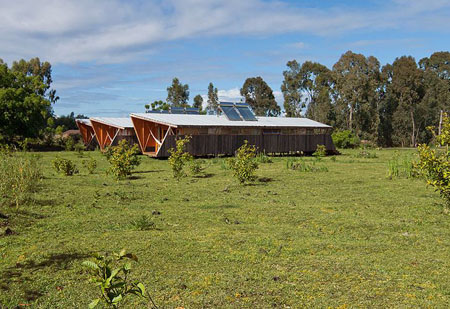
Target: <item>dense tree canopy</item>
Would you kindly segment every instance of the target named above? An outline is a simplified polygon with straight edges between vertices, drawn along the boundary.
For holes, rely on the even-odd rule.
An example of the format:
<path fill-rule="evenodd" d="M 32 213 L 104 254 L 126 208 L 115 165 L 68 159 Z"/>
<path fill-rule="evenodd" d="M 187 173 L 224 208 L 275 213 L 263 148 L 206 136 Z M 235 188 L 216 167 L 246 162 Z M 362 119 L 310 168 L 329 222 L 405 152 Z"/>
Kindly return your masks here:
<path fill-rule="evenodd" d="M 287 62 L 287 70 L 283 72 L 284 79 L 281 89 L 283 93 L 286 116 L 298 116 L 306 105 L 306 116 L 315 120 L 329 124 L 340 130 L 352 130 L 360 138 L 370 140 L 382 146 L 409 146 L 431 141 L 432 136 L 425 127 L 438 124 L 441 111 L 450 111 L 450 52 L 436 52 L 428 58 L 423 58 L 417 64 L 414 58 L 405 56 L 398 58 L 391 64 L 387 64 L 381 67 L 379 61 L 373 56 L 368 57 L 348 51 L 337 62 L 331 71 L 323 65 L 307 61 L 301 64 L 294 60 Z"/>
<path fill-rule="evenodd" d="M 241 95 L 245 98 L 245 102 L 249 104 L 252 108 L 256 115 L 261 116 L 277 116 L 280 114 L 281 110 L 276 101 L 271 88 L 267 84 L 261 77 L 255 77 L 246 79 L 240 91 Z"/>
<path fill-rule="evenodd" d="M 7 64 L 0 60 L 0 139 L 8 142 L 19 141 L 28 137 L 38 137 L 48 124 L 48 120 L 52 117 L 52 102 L 56 102 L 58 98 L 55 91 L 50 89 L 52 81 L 51 76 L 51 65 L 47 62 L 41 63 L 37 57 L 28 61 L 22 60 L 18 62 L 14 62 L 12 68 L 8 68 Z"/>
<path fill-rule="evenodd" d="M 181 84 L 178 78 L 174 78 L 172 82 L 172 85 L 167 88 L 168 95 L 166 100 L 168 104 L 173 106 L 176 107 L 188 107 L 189 95 L 189 88 L 188 84 Z"/>
<path fill-rule="evenodd" d="M 193 106 L 195 108 L 199 109 L 201 111 L 202 109 L 203 99 L 201 95 L 196 95 L 193 100 L 194 101 Z"/>

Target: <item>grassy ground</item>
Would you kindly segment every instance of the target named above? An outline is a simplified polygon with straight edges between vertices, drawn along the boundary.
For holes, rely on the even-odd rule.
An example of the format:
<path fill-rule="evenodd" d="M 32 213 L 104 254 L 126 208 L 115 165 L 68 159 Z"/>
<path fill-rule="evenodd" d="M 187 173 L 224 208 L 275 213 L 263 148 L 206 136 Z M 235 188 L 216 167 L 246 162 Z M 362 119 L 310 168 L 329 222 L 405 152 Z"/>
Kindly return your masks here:
<path fill-rule="evenodd" d="M 59 176 L 53 170 L 50 163 L 57 153 L 43 153 L 42 164 L 45 176 L 42 193 L 37 194 L 35 203 L 17 210 L 2 209 L 10 214 L 9 225 L 18 234 L 0 237 L 0 308 L 14 308 L 20 304 L 30 304 L 34 308 L 84 308 L 98 293 L 87 281 L 87 274 L 80 263 L 96 251 L 118 251 L 125 248 L 139 257 L 139 263 L 135 264 L 134 277 L 143 282 L 160 308 L 226 308 L 373 307 L 448 307 L 450 300 L 450 223 L 439 196 L 418 179 L 387 179 L 387 162 L 394 154 L 394 150 L 374 150 L 378 158 L 357 158 L 355 149 L 333 159 L 329 157 L 317 164 L 328 167 L 328 172 L 307 173 L 286 169 L 286 158 L 275 158 L 273 163 L 261 165 L 257 173 L 262 179 L 253 185 L 240 187 L 224 167 L 223 159 L 207 160 L 206 178 L 188 177 L 178 182 L 172 178 L 167 161 L 144 158 L 133 178 L 117 182 L 105 174 L 107 162 L 98 152 L 86 152 L 83 159 L 73 153 L 58 154 L 77 161 L 82 173 L 72 177 Z M 145 214 L 156 224 L 156 230 L 140 231 L 132 223 Z M 94 175 L 88 175 L 80 163 L 89 155 L 98 159 L 99 167 Z M 130 308 L 145 306 L 133 299 L 124 306 Z M 397 150 L 404 154 L 413 150 Z"/>

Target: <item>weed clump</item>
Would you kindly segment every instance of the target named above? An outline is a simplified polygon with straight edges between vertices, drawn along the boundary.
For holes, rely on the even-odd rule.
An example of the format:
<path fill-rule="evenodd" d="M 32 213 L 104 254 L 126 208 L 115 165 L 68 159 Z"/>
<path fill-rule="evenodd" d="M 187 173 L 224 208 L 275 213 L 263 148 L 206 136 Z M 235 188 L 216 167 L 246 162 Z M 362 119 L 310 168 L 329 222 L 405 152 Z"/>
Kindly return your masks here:
<path fill-rule="evenodd" d="M 79 171 L 75 164 L 72 160 L 71 160 L 58 157 L 53 161 L 54 170 L 55 168 L 56 172 L 66 176 L 73 176 L 73 175 L 78 173 Z"/>
<path fill-rule="evenodd" d="M 82 163 L 83 167 L 87 169 L 89 174 L 93 174 L 94 173 L 96 168 L 97 168 L 97 161 L 93 158 L 89 158 L 89 160 L 83 160 Z"/>
<path fill-rule="evenodd" d="M 42 173 L 39 162 L 40 157 L 33 155 L 20 155 L 14 152 L 0 152 L 0 192 L 1 204 L 5 204 L 14 205 L 18 207 L 22 204 L 27 202 L 30 200 L 33 193 L 38 191 L 42 177 Z"/>

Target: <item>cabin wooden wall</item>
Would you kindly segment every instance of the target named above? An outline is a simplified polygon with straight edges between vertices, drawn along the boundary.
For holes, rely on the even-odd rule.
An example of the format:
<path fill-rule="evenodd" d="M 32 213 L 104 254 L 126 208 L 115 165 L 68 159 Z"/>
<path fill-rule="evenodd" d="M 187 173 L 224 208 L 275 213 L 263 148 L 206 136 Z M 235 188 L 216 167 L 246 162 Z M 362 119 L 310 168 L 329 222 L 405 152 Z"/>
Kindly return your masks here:
<path fill-rule="evenodd" d="M 98 145 L 96 140 L 95 135 L 94 129 L 90 125 L 80 122 L 77 121 L 76 123 L 79 129 L 85 146 L 94 147 L 97 145 Z"/>
<path fill-rule="evenodd" d="M 301 152 L 308 153 L 313 153 L 316 149 L 318 145 L 325 145 L 328 152 L 336 152 L 336 149 L 329 134 L 293 135 L 271 134 L 261 135 L 191 135 L 191 140 L 187 146 L 187 151 L 195 156 L 222 155 L 234 155 L 235 151 L 247 140 L 251 144 L 256 146 L 259 152 L 264 152 L 268 154 L 293 154 Z M 161 147 L 157 157 L 169 157 L 168 149 L 175 147 L 175 138 L 184 138 L 184 135 L 173 136 L 167 136 Z"/>

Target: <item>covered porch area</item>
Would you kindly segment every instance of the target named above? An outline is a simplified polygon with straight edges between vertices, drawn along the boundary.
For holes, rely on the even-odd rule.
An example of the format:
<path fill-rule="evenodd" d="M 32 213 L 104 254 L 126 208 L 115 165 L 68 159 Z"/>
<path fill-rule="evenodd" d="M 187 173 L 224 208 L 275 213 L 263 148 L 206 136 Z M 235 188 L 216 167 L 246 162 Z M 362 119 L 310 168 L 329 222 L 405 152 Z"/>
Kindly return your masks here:
<path fill-rule="evenodd" d="M 154 122 L 144 119 L 138 118 L 140 117 L 131 116 L 134 128 L 141 150 L 143 154 L 151 156 L 156 157 L 167 136 L 176 134 L 176 127 L 161 123 Z"/>

